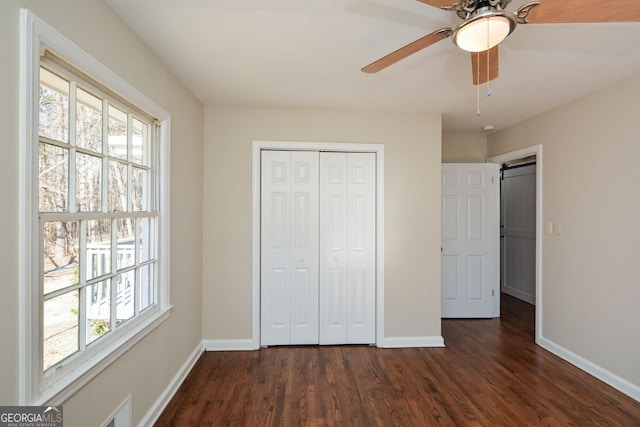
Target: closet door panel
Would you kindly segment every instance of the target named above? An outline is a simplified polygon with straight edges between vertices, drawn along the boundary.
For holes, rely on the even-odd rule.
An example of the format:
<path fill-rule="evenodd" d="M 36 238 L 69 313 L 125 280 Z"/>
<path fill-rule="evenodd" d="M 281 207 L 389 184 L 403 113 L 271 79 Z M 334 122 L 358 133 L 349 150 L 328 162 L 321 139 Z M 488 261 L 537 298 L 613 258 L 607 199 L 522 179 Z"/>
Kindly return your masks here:
<path fill-rule="evenodd" d="M 376 192 L 375 153 L 321 153 L 320 162 L 320 344 L 363 344 L 375 342 L 375 197 Z"/>
<path fill-rule="evenodd" d="M 291 308 L 291 344 L 315 344 L 319 343 L 318 332 L 318 271 L 319 189 L 319 152 L 291 152 L 292 174 L 292 220 L 291 229 L 292 235 L 290 264 L 292 269 L 290 302 Z"/>
<path fill-rule="evenodd" d="M 261 345 L 289 344 L 290 340 L 290 283 L 291 269 L 290 265 L 291 253 L 290 213 L 291 205 L 290 152 L 264 151 L 262 155 L 261 180 L 262 185 L 261 202 Z"/>
<path fill-rule="evenodd" d="M 348 268 L 348 291 L 347 344 L 366 344 L 375 342 L 375 270 L 375 251 L 376 245 L 375 238 L 376 186 L 375 153 L 348 153 L 348 246 L 347 250 Z"/>
<path fill-rule="evenodd" d="M 313 152 L 264 151 L 262 155 L 261 226 L 261 345 L 318 344 L 318 205 L 319 153 Z"/>
<path fill-rule="evenodd" d="M 348 176 L 347 153 L 330 153 L 322 152 L 320 158 L 320 344 L 347 344 L 347 294 L 348 278 L 347 251 L 348 245 L 347 236 L 348 220 L 347 211 L 348 199 L 347 186 Z"/>

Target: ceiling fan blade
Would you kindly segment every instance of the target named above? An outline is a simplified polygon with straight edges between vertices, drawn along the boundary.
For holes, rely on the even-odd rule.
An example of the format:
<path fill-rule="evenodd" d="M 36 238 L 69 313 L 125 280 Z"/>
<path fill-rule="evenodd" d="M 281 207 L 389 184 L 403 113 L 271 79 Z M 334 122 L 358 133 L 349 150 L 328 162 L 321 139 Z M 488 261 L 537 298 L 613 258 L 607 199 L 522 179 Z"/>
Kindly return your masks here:
<path fill-rule="evenodd" d="M 427 35 L 399 49 L 368 65 L 360 70 L 366 73 L 375 73 L 405 58 L 410 55 L 450 36 L 452 30 L 449 28 L 442 28 Z"/>
<path fill-rule="evenodd" d="M 482 84 L 497 78 L 499 74 L 499 62 L 498 45 L 486 51 L 480 52 L 472 52 L 471 55 L 472 62 L 473 84 L 476 85 Z M 489 63 L 487 67 L 487 59 Z"/>
<path fill-rule="evenodd" d="M 518 11 L 519 23 L 587 23 L 610 22 L 640 22 L 640 0 L 620 0 L 604 2 L 600 0 L 539 0 L 540 5 L 531 5 L 537 2 L 525 4 Z"/>
<path fill-rule="evenodd" d="M 439 8 L 449 9 L 458 4 L 459 2 L 455 0 L 417 0 L 417 1 Z"/>

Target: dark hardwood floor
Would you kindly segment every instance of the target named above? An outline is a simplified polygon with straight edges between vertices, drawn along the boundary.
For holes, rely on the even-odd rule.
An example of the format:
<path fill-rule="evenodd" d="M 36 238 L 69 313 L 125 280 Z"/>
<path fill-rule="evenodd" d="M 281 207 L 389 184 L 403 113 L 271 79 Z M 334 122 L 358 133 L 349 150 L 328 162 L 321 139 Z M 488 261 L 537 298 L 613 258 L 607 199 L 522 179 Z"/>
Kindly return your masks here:
<path fill-rule="evenodd" d="M 502 319 L 478 320 L 443 320 L 442 327 L 447 348 L 381 349 L 365 346 L 334 346 L 274 347 L 253 352 L 205 352 L 157 422 L 157 426 L 318 426 L 325 425 L 398 426 L 640 426 L 640 403 L 628 397 L 534 344 L 534 307 L 502 294 Z"/>

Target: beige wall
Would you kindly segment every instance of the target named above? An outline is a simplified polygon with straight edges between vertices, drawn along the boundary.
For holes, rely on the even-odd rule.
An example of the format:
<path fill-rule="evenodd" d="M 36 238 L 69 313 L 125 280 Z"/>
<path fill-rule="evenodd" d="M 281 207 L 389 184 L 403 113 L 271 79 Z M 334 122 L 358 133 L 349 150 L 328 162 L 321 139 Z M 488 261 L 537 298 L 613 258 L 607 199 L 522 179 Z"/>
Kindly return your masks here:
<path fill-rule="evenodd" d="M 3 40 L 0 44 L 0 57 L 4 59 L 0 71 L 0 121 L 2 154 L 0 158 L 0 197 L 3 207 L 0 211 L 0 221 L 5 225 L 0 252 L 0 287 L 2 294 L 0 301 L 0 342 L 2 346 L 0 354 L 0 404 L 4 405 L 18 403 L 18 332 L 17 325 L 19 304 L 18 297 L 19 288 L 17 267 L 18 263 L 18 208 L 18 190 L 17 186 L 19 169 L 18 159 L 19 155 L 18 134 L 18 77 L 19 49 L 18 8 L 15 2 L 2 2 L 0 4 L 0 36 Z"/>
<path fill-rule="evenodd" d="M 404 114 L 315 110 L 293 110 L 214 108 L 206 107 L 205 116 L 204 235 L 203 336 L 204 340 L 251 339 L 251 166 L 252 140 L 381 143 L 385 145 L 385 337 L 413 337 L 440 336 L 440 202 L 441 116 L 433 114 Z"/>
<path fill-rule="evenodd" d="M 638 188 L 640 181 L 640 132 L 638 127 L 640 110 L 640 76 L 636 76 L 597 93 L 546 113 L 490 136 L 488 142 L 488 155 L 492 156 L 535 144 L 543 145 L 543 219 L 561 224 L 561 234 L 545 234 L 543 240 L 542 279 L 543 337 L 567 349 L 640 387 L 640 340 L 637 335 L 640 328 L 640 264 L 637 260 L 640 246 L 640 192 Z"/>
<path fill-rule="evenodd" d="M 464 133 L 444 133 L 442 137 L 442 163 L 482 163 L 486 161 L 487 155 L 487 136 L 480 132 L 468 132 Z"/>
<path fill-rule="evenodd" d="M 26 6 L 71 40 L 172 114 L 171 207 L 171 301 L 174 306 L 170 318 L 65 403 L 65 426 L 99 426 L 127 395 L 132 394 L 134 424 L 142 418 L 201 340 L 201 300 L 202 262 L 201 258 L 203 117 L 203 107 L 138 40 L 102 0 L 43 0 L 35 1 L 5 0 L 0 3 L 0 55 L 3 61 L 0 71 L 0 118 L 2 153 L 0 160 L 0 195 L 4 208 L 0 212 L 0 221 L 6 225 L 0 249 L 0 266 L 2 297 L 0 301 L 0 341 L 2 345 L 0 356 L 0 404 L 15 404 L 18 400 L 18 251 L 18 143 L 19 9 Z"/>

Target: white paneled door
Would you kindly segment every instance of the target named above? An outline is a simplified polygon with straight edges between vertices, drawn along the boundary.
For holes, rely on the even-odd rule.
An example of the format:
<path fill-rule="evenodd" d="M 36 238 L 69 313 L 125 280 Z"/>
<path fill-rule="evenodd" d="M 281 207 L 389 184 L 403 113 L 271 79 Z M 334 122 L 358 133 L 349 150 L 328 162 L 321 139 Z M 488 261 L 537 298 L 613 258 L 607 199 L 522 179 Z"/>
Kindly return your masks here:
<path fill-rule="evenodd" d="M 319 152 L 263 151 L 261 175 L 261 266 L 261 327 L 262 345 L 293 344 L 318 344 L 318 214 Z"/>
<path fill-rule="evenodd" d="M 321 153 L 320 158 L 320 310 L 320 344 L 366 344 L 375 342 L 375 202 L 376 186 L 375 155 L 371 153 Z"/>
<path fill-rule="evenodd" d="M 498 165 L 492 164 L 442 164 L 442 318 L 488 318 L 497 316 L 498 268 L 498 196 L 499 192 Z"/>
<path fill-rule="evenodd" d="M 375 202 L 376 188 L 375 153 L 326 153 L 294 151 L 263 151 L 261 163 L 261 345 L 375 343 Z"/>

